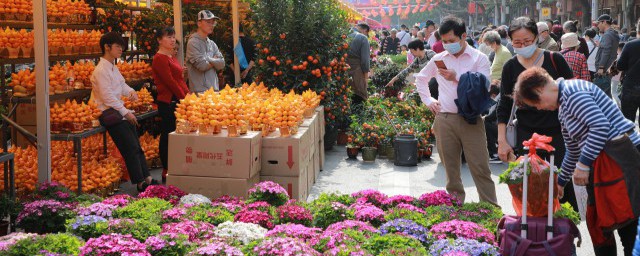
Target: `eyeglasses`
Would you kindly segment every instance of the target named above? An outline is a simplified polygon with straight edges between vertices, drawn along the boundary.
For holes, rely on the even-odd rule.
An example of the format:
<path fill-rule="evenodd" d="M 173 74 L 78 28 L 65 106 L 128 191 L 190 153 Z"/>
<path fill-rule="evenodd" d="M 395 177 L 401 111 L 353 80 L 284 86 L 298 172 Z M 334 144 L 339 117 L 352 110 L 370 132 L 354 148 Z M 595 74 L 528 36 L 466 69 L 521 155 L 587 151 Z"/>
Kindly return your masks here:
<path fill-rule="evenodd" d="M 512 41 L 512 45 L 516 48 L 520 48 L 524 46 L 524 47 L 532 45 L 535 41 L 535 37 L 534 39 L 528 39 L 523 41 L 515 40 L 517 41 Z"/>

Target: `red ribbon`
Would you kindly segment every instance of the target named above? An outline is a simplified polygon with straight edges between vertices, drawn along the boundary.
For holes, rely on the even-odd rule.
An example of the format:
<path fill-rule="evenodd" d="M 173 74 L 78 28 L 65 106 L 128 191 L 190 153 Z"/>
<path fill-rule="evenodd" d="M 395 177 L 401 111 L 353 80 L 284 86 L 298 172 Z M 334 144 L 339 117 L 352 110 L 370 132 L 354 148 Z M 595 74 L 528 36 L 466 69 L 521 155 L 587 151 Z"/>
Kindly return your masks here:
<path fill-rule="evenodd" d="M 549 163 L 548 163 L 539 157 L 536 152 L 537 149 L 542 149 L 550 152 L 554 150 L 554 147 L 550 145 L 552 138 L 547 136 L 541 135 L 534 133 L 532 137 L 528 140 L 523 142 L 523 146 L 528 147 L 529 151 L 530 164 L 533 172 L 540 173 L 545 169 L 549 168 Z"/>

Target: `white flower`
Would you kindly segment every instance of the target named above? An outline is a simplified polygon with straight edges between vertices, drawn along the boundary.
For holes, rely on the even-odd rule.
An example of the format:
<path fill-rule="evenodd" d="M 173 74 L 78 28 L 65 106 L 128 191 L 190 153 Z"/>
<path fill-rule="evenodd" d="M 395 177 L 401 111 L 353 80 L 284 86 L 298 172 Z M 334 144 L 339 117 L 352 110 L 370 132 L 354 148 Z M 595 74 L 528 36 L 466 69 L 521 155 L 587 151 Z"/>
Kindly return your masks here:
<path fill-rule="evenodd" d="M 217 226 L 214 232 L 216 236 L 221 237 L 230 237 L 239 241 L 246 245 L 256 240 L 264 238 L 268 230 L 256 224 L 250 223 L 235 222 L 231 222 L 227 221 Z"/>
<path fill-rule="evenodd" d="M 211 200 L 205 196 L 200 194 L 190 194 L 183 196 L 180 200 L 180 204 L 183 205 L 187 205 L 187 204 L 191 205 L 210 204 L 211 204 Z"/>

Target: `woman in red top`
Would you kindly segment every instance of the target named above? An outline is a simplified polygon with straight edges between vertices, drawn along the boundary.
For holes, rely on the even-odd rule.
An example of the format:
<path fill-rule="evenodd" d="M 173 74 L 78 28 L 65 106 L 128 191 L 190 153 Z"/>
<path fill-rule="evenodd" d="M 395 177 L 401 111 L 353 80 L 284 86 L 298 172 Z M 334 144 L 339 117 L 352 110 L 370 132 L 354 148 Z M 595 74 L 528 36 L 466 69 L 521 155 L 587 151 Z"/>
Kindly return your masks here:
<path fill-rule="evenodd" d="M 166 183 L 166 179 L 168 164 L 168 134 L 176 130 L 176 122 L 175 111 L 177 102 L 185 97 L 189 92 L 183 76 L 183 68 L 175 57 L 174 53 L 176 45 L 175 30 L 170 27 L 162 29 L 156 31 L 156 38 L 159 44 L 159 49 L 157 53 L 153 58 L 152 65 L 154 82 L 157 88 L 158 93 L 157 98 L 158 111 L 161 118 L 161 132 L 159 145 L 160 157 L 163 166 L 162 181 Z"/>

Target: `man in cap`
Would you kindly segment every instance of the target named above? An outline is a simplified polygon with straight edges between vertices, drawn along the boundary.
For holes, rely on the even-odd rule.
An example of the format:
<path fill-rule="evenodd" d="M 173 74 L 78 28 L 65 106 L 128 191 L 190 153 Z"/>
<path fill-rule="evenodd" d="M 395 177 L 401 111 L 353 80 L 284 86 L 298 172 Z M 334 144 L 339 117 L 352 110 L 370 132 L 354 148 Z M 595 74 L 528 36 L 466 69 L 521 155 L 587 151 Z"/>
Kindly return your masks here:
<path fill-rule="evenodd" d="M 604 14 L 598 18 L 598 27 L 599 31 L 604 32 L 600 40 L 599 50 L 596 55 L 595 65 L 597 70 L 596 78 L 593 82 L 599 87 L 609 96 L 611 97 L 610 87 L 611 79 L 611 75 L 607 72 L 617 58 L 617 50 L 620 39 L 618 32 L 611 27 L 613 22 L 611 16 Z"/>
<path fill-rule="evenodd" d="M 216 45 L 208 36 L 212 34 L 218 19 L 210 10 L 203 10 L 198 13 L 197 20 L 197 32 L 191 35 L 187 45 L 186 64 L 188 70 L 189 84 L 189 91 L 197 93 L 201 93 L 213 87 L 216 91 L 220 89 L 217 75 L 217 71 L 222 70 L 225 65 L 224 57 Z"/>
<path fill-rule="evenodd" d="M 556 41 L 551 37 L 550 29 L 547 23 L 545 22 L 538 22 L 537 24 L 539 41 L 538 46 L 540 48 L 544 50 L 553 51 L 558 51 L 560 50 L 558 45 Z"/>
<path fill-rule="evenodd" d="M 430 46 L 426 49 L 431 49 L 433 46 L 437 41 L 436 37 L 435 37 L 434 33 L 436 30 L 435 22 L 431 20 L 427 20 L 425 23 L 425 36 L 427 36 L 427 45 Z"/>

